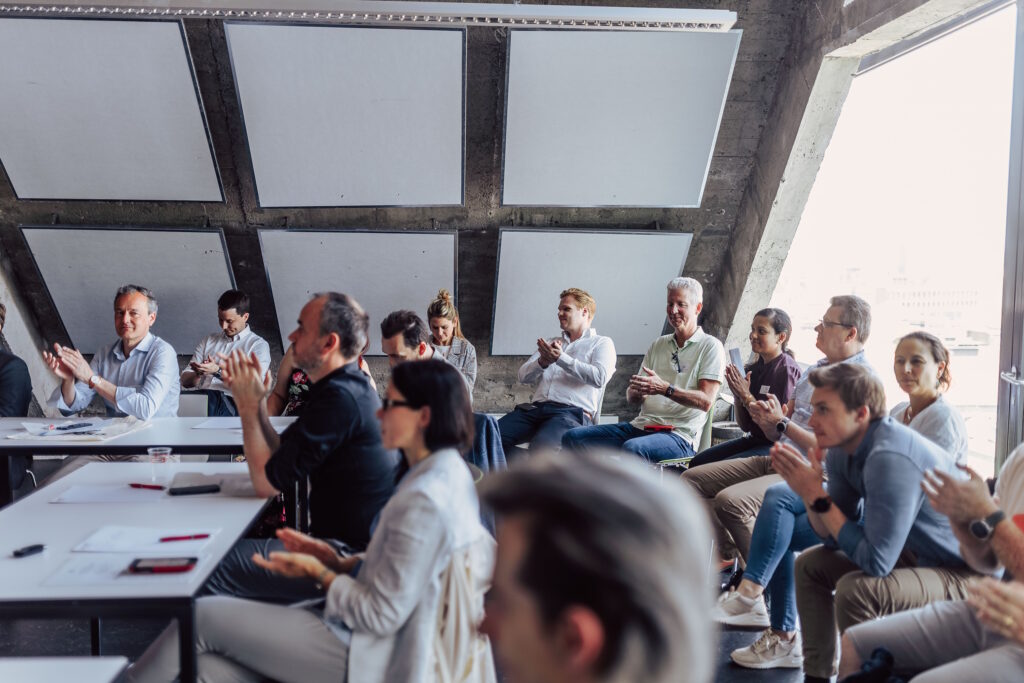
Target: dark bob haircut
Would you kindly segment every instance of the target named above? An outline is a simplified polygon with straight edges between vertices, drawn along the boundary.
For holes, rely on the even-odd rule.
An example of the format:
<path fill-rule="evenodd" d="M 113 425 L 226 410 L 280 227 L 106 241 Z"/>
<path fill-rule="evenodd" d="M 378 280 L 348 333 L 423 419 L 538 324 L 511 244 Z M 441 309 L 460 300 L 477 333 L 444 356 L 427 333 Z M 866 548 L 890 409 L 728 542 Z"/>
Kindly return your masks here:
<path fill-rule="evenodd" d="M 430 407 L 431 419 L 425 434 L 425 444 L 432 452 L 445 447 L 455 448 L 463 455 L 471 449 L 474 438 L 474 418 L 470 400 L 464 379 L 455 367 L 442 360 L 405 361 L 392 369 L 392 383 L 395 388 L 413 408 Z"/>

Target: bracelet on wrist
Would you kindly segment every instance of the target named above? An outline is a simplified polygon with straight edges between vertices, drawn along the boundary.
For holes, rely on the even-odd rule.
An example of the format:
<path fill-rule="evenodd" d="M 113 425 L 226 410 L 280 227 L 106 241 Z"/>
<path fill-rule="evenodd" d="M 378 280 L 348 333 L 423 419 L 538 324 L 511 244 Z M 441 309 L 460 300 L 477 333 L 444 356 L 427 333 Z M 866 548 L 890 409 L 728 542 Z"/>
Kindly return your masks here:
<path fill-rule="evenodd" d="M 329 574 L 333 573 L 331 569 L 327 567 L 324 567 L 315 580 L 316 586 L 319 590 L 325 590 L 325 582 Z"/>

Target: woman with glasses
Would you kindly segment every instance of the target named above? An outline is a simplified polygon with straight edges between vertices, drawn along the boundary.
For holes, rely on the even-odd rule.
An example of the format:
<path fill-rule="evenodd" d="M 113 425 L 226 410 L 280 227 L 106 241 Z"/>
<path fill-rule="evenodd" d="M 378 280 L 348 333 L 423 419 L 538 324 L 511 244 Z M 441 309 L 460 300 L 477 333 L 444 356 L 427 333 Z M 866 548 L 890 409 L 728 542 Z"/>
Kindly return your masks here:
<path fill-rule="evenodd" d="M 395 493 L 381 511 L 365 554 L 341 557 L 331 545 L 289 529 L 278 533 L 289 552 L 274 552 L 266 559 L 255 555 L 253 560 L 269 571 L 322 587 L 325 600 L 321 607 L 283 606 L 225 597 L 202 598 L 196 605 L 199 680 L 208 682 L 277 680 L 286 683 L 338 682 L 350 679 L 373 682 L 450 680 L 450 672 L 474 672 L 468 680 L 493 681 L 490 646 L 472 627 L 482 617 L 483 596 L 493 559 L 494 542 L 480 524 L 478 502 L 470 473 L 462 456 L 473 440 L 473 416 L 465 384 L 457 369 L 440 360 L 401 363 L 395 368 L 378 416 L 384 447 L 400 449 L 404 457 Z M 177 628 L 172 624 L 129 672 L 129 681 L 164 681 L 173 680 L 178 664 Z"/>
<path fill-rule="evenodd" d="M 751 646 L 735 650 L 731 655 L 734 663 L 753 668 L 800 667 L 802 660 L 801 642 L 796 627 L 796 603 L 793 570 L 796 553 L 823 541 L 811 528 L 803 501 L 786 483 L 780 483 L 768 489 L 755 523 L 746 567 L 736 590 L 723 594 L 713 612 L 716 621 L 727 625 L 768 627 Z M 965 424 L 958 411 L 947 403 L 942 396 L 951 383 L 949 352 L 939 339 L 930 333 L 921 331 L 908 333 L 898 341 L 894 355 L 894 374 L 909 400 L 899 404 L 890 411 L 890 418 L 905 424 L 952 454 L 959 463 L 966 464 L 967 436 Z M 770 595 L 771 610 L 769 615 L 762 595 L 766 592 Z"/>
<path fill-rule="evenodd" d="M 725 377 L 734 398 L 734 410 L 737 423 L 746 434 L 741 437 L 719 444 L 696 455 L 690 463 L 690 468 L 730 459 L 758 455 L 767 455 L 773 442 L 753 419 L 748 411 L 748 406 L 773 394 L 784 405 L 788 403 L 801 374 L 801 370 L 788 346 L 792 331 L 790 316 L 779 308 L 764 308 L 754 315 L 749 336 L 752 351 L 757 355 L 756 361 L 741 369 L 730 363 L 725 367 Z"/>

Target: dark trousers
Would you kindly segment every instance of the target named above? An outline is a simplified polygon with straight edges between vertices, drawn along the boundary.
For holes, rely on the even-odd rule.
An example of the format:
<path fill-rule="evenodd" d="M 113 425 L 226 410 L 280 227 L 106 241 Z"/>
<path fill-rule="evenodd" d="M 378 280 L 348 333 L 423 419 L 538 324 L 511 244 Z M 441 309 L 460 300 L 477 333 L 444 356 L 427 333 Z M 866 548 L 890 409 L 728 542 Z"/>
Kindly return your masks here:
<path fill-rule="evenodd" d="M 236 407 L 232 398 L 222 391 L 206 389 L 193 391 L 189 393 L 206 395 L 208 399 L 207 415 L 211 417 L 235 417 L 239 415 Z"/>
<path fill-rule="evenodd" d="M 694 457 L 688 466 L 691 468 L 732 459 L 760 455 L 768 455 L 771 449 L 772 443 L 749 435 L 741 437 L 724 442 L 705 450 Z"/>
<path fill-rule="evenodd" d="M 241 539 L 227 554 L 201 590 L 200 595 L 221 595 L 272 603 L 287 604 L 323 597 L 325 592 L 311 579 L 296 579 L 275 574 L 256 565 L 251 558 L 255 552 L 268 559 L 270 552 L 285 551 L 283 543 L 275 539 Z M 352 549 L 340 541 L 325 539 L 342 555 L 352 555 Z"/>
<path fill-rule="evenodd" d="M 549 401 L 543 401 L 524 405 L 533 406 L 527 410 L 524 406 L 517 406 L 514 411 L 503 416 L 498 422 L 504 452 L 507 460 L 512 460 L 519 451 L 514 447 L 518 444 L 530 442 L 530 448 L 558 448 L 563 434 L 571 429 L 591 424 L 591 420 L 587 416 L 582 408 Z"/>

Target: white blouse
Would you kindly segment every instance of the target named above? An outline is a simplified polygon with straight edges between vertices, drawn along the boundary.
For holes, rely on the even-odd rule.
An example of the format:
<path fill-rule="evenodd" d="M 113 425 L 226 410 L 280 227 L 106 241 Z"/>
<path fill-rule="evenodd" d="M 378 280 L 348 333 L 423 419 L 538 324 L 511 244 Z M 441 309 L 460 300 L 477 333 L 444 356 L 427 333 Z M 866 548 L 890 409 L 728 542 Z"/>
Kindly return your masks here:
<path fill-rule="evenodd" d="M 967 465 L 968 438 L 965 423 L 959 412 L 940 395 L 931 405 L 913 417 L 908 426 L 952 454 L 957 464 Z M 905 400 L 890 410 L 890 416 L 902 424 L 906 424 L 904 418 L 910 402 Z"/>

